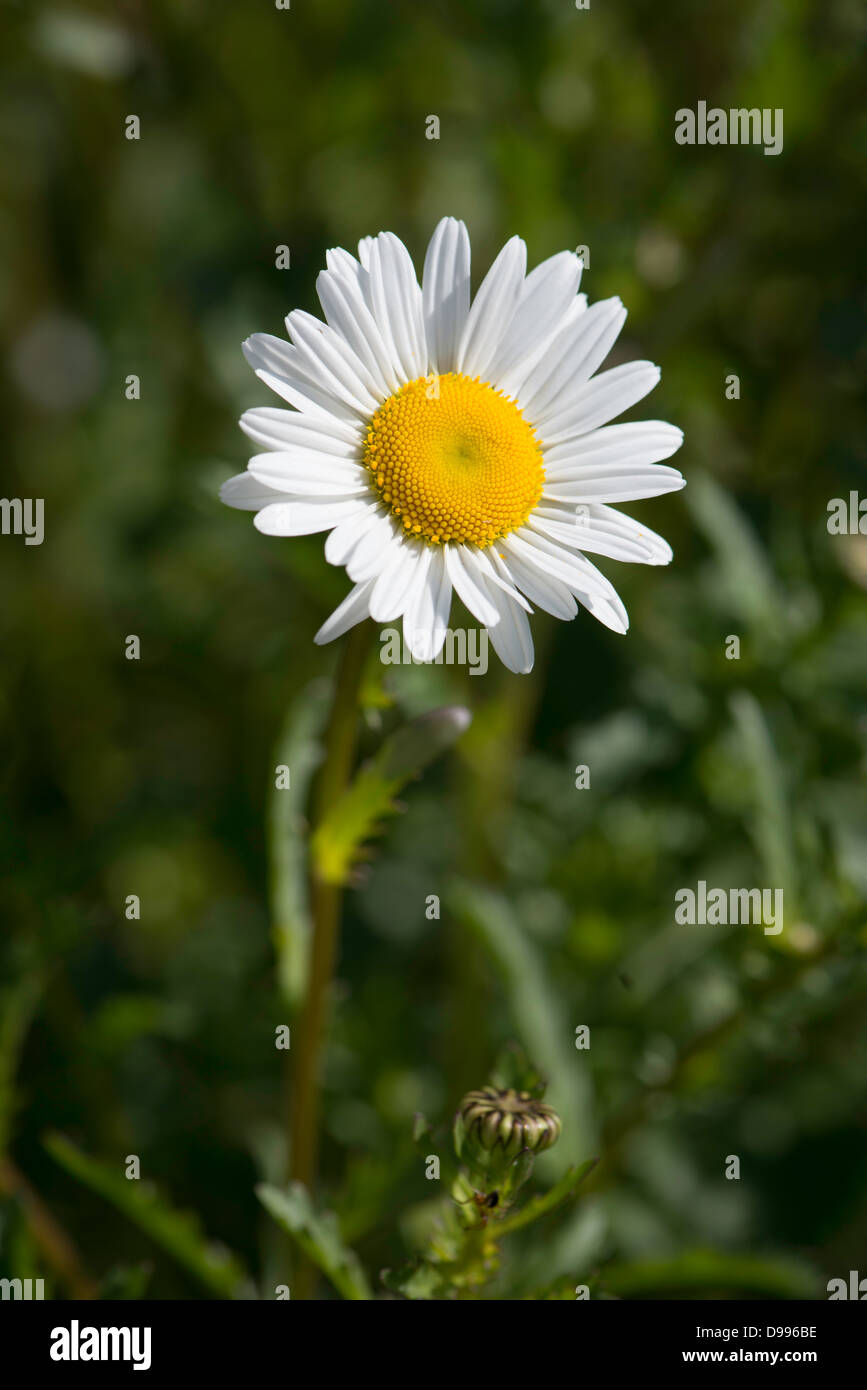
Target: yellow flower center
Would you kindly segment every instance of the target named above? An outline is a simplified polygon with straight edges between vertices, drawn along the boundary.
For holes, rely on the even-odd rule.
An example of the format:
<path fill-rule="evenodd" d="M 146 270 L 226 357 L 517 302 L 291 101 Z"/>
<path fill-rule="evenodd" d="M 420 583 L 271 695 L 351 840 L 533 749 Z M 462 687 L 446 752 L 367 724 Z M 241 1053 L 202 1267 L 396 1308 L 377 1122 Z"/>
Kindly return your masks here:
<path fill-rule="evenodd" d="M 363 458 L 377 493 L 408 532 L 434 544 L 448 541 L 485 547 L 523 524 L 540 499 L 544 479 L 541 446 L 515 402 L 490 385 L 459 373 L 417 378 L 404 386 L 377 409 L 368 428 Z"/>

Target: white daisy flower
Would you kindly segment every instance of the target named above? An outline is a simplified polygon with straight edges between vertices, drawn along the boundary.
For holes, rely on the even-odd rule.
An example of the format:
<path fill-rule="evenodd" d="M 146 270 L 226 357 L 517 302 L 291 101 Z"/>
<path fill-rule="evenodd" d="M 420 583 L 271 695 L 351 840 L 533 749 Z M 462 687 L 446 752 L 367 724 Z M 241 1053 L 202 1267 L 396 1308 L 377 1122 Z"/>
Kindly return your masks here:
<path fill-rule="evenodd" d="M 294 409 L 258 408 L 245 412 L 240 425 L 262 450 L 220 492 L 228 505 L 257 512 L 254 525 L 264 534 L 290 537 L 325 531 L 327 561 L 344 566 L 354 587 L 315 636 L 325 644 L 368 617 L 381 624 L 402 619 L 405 640 L 415 657 L 429 662 L 441 651 L 454 592 L 485 629 L 501 661 L 515 673 L 532 669 L 531 604 L 565 620 L 576 616 L 578 602 L 613 631 L 625 633 L 629 620 L 619 596 L 586 553 L 646 564 L 668 564 L 673 552 L 661 537 L 609 505 L 678 490 L 685 482 L 675 467 L 661 466 L 682 444 L 682 431 L 666 422 L 608 423 L 653 390 L 660 368 L 640 360 L 596 374 L 620 332 L 627 313 L 617 297 L 589 306 L 578 290 L 583 262 L 572 252 L 558 253 L 526 274 L 526 244 L 516 235 L 504 246 L 471 301 L 469 236 L 463 223 L 447 217 L 438 224 L 426 253 L 421 287 L 407 249 L 392 232 L 361 241 L 357 259 L 344 249 L 331 250 L 316 284 L 326 322 L 297 309 L 285 318 L 290 341 L 255 333 L 243 346 L 255 373 Z"/>

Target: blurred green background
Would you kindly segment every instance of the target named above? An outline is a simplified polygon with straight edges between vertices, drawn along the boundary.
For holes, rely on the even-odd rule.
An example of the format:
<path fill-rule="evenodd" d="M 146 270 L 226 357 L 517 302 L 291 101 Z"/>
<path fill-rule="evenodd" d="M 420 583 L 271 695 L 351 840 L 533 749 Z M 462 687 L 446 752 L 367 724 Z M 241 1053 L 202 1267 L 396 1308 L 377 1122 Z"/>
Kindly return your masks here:
<path fill-rule="evenodd" d="M 313 284 L 326 250 L 388 227 L 404 237 L 418 263 L 440 215 L 464 217 L 473 239 L 474 285 L 508 235 L 525 236 L 532 264 L 562 248 L 589 245 L 588 297 L 621 296 L 631 315 L 610 363 L 646 356 L 662 365 L 662 385 L 632 416 L 668 419 L 684 427 L 685 493 L 625 508 L 672 540 L 676 561 L 665 571 L 600 563 L 626 600 L 633 627 L 620 639 L 583 614 L 572 625 L 534 618 L 538 663 L 530 678 L 419 666 L 389 674 L 390 705 L 370 709 L 365 749 L 403 716 L 456 700 L 472 706 L 475 725 L 453 752 L 410 789 L 347 904 L 327 1080 L 323 1194 L 373 1275 L 408 1252 L 432 1190 L 409 1140 L 414 1110 L 446 1122 L 465 1088 L 483 1083 L 500 1044 L 516 1037 L 548 1074 L 565 1133 L 540 1182 L 570 1159 L 606 1155 L 581 1205 L 507 1260 L 503 1286 L 515 1295 L 565 1274 L 625 1296 L 824 1294 L 826 1279 L 867 1268 L 867 1031 L 865 1027 L 867 536 L 827 534 L 827 501 L 867 485 L 858 383 L 864 368 L 863 198 L 867 120 L 859 95 L 867 21 L 856 0 L 602 4 L 580 12 L 567 0 L 440 0 L 435 4 L 294 0 L 290 10 L 232 0 L 4 6 L 2 288 L 7 496 L 45 498 L 45 544 L 2 536 L 3 916 L 0 987 L 0 1275 L 45 1274 L 53 1294 L 92 1288 L 163 1298 L 207 1297 L 223 1287 L 195 1253 L 174 1253 L 74 1176 L 58 1132 L 121 1178 L 127 1154 L 271 1295 L 281 1267 L 253 1186 L 280 1167 L 285 1055 L 274 1048 L 274 1027 L 290 1019 L 275 980 L 267 813 L 284 720 L 312 718 L 335 655 L 310 639 L 348 585 L 323 559 L 321 538 L 273 541 L 215 500 L 220 481 L 243 467 L 250 451 L 235 421 L 243 408 L 274 402 L 243 361 L 239 344 L 252 331 L 279 333 L 289 308 L 318 309 Z M 674 926 L 674 892 L 697 883 L 785 887 L 785 930 Z M 673 112 L 696 103 L 784 108 L 785 149 L 678 147 Z M 141 921 L 125 920 L 124 900 L 141 895 Z M 728 1154 L 741 1156 L 741 1181 L 723 1177 Z M 124 659 L 127 635 L 141 637 L 141 661 Z M 128 114 L 140 116 L 141 140 L 123 138 Z M 590 1051 L 573 1047 L 578 1024 L 591 1027 Z M 441 895 L 441 920 L 425 918 L 427 895 Z M 591 767 L 591 789 L 575 789 L 576 765 Z M 141 376 L 141 400 L 124 399 L 130 373 Z M 278 245 L 290 246 L 291 270 L 274 268 Z M 440 116 L 441 139 L 424 139 L 428 115 Z M 727 636 L 740 636 L 740 660 L 725 659 Z"/>

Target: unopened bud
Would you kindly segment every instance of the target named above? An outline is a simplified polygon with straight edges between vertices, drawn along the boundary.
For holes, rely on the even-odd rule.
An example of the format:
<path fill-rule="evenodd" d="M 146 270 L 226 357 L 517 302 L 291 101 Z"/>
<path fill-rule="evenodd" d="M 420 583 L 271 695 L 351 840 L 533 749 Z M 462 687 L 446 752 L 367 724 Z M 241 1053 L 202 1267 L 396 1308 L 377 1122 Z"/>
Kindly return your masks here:
<path fill-rule="evenodd" d="M 561 1119 L 552 1107 L 522 1091 L 501 1090 L 488 1086 L 467 1094 L 461 1103 L 455 1119 L 455 1138 L 460 1158 L 487 1170 L 507 1165 L 523 1150 L 538 1153 L 552 1146 L 561 1134 Z"/>

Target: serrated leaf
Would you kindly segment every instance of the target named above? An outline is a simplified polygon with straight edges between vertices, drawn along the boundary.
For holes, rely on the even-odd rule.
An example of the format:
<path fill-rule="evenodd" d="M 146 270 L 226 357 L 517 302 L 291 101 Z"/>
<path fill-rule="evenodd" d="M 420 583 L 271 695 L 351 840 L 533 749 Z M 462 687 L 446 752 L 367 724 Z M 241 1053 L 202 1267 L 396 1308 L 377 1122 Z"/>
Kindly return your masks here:
<path fill-rule="evenodd" d="M 279 1226 L 291 1236 L 305 1255 L 313 1261 L 347 1300 L 362 1301 L 371 1299 L 372 1295 L 365 1273 L 355 1253 L 343 1242 L 334 1213 L 316 1211 L 305 1186 L 293 1182 L 286 1190 L 262 1183 L 255 1189 L 259 1200 Z"/>
<path fill-rule="evenodd" d="M 404 785 L 456 741 L 469 725 L 471 717 L 465 707 L 453 706 L 433 711 L 412 720 L 387 737 L 376 754 L 357 774 L 351 785 L 322 821 L 313 837 L 312 850 L 316 872 L 324 882 L 339 885 L 345 882 L 364 842 L 375 833 L 382 818 L 395 810 L 394 798 Z"/>
<path fill-rule="evenodd" d="M 140 1180 L 128 1180 L 107 1163 L 90 1158 L 62 1135 L 53 1132 L 45 1138 L 45 1147 L 54 1159 L 71 1175 L 92 1191 L 108 1201 L 205 1286 L 218 1296 L 229 1299 L 244 1296 L 247 1277 L 242 1264 L 229 1252 L 215 1248 L 208 1240 L 194 1214 L 176 1209 L 159 1193 L 154 1185 Z"/>

